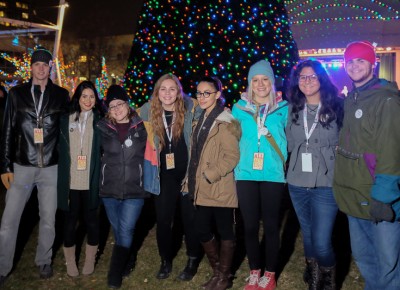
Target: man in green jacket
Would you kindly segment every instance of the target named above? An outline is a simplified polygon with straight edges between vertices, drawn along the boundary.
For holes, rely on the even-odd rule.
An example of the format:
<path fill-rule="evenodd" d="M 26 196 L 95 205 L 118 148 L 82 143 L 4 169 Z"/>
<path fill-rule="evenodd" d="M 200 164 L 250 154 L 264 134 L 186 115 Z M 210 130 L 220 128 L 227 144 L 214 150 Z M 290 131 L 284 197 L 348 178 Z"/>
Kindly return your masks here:
<path fill-rule="evenodd" d="M 355 260 L 365 281 L 365 289 L 379 289 L 392 290 L 399 289 L 400 279 L 400 194 L 399 186 L 400 178 L 400 97 L 397 85 L 386 80 L 377 78 L 374 74 L 375 63 L 376 59 L 374 48 L 369 42 L 360 41 L 348 44 L 344 54 L 345 68 L 347 73 L 353 82 L 353 89 L 345 99 L 343 126 L 340 133 L 334 177 L 334 194 L 339 207 L 348 217 L 352 251 Z"/>

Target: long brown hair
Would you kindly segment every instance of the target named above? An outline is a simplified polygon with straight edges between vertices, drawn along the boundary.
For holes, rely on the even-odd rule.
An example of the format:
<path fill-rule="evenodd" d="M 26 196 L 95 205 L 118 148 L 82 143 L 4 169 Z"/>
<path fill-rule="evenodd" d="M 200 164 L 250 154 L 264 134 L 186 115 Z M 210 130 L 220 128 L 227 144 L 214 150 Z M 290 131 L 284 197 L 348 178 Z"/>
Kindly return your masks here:
<path fill-rule="evenodd" d="M 154 89 L 150 103 L 151 105 L 150 110 L 151 114 L 150 121 L 153 127 L 154 133 L 159 139 L 161 143 L 161 147 L 162 149 L 165 145 L 164 135 L 165 129 L 162 117 L 163 111 L 162 103 L 159 98 L 159 92 L 161 85 L 163 81 L 169 79 L 173 80 L 176 84 L 178 91 L 177 96 L 174 108 L 175 108 L 174 115 L 175 113 L 174 122 L 172 125 L 172 141 L 175 145 L 180 138 L 183 130 L 184 124 L 184 116 L 185 112 L 184 97 L 181 84 L 179 80 L 175 75 L 171 74 L 165 74 L 157 80 Z"/>

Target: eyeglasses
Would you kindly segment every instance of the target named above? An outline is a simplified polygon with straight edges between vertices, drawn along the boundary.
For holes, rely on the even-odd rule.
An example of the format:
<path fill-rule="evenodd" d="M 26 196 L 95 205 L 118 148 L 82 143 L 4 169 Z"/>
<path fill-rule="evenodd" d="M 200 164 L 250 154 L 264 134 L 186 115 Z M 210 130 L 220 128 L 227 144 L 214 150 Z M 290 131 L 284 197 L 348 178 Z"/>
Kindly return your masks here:
<path fill-rule="evenodd" d="M 219 91 L 211 92 L 204 92 L 202 93 L 198 91 L 197 93 L 196 91 L 196 97 L 197 99 L 202 98 L 208 98 L 212 95 L 211 94 L 217 93 Z"/>
<path fill-rule="evenodd" d="M 122 102 L 122 103 L 117 104 L 113 106 L 110 106 L 109 109 L 110 111 L 114 111 L 121 108 L 125 103 L 126 105 L 126 102 Z"/>
<path fill-rule="evenodd" d="M 311 74 L 313 75 L 301 75 L 298 77 L 298 81 L 301 82 L 307 82 L 305 81 L 316 82 L 318 80 L 318 76 L 315 74 Z"/>

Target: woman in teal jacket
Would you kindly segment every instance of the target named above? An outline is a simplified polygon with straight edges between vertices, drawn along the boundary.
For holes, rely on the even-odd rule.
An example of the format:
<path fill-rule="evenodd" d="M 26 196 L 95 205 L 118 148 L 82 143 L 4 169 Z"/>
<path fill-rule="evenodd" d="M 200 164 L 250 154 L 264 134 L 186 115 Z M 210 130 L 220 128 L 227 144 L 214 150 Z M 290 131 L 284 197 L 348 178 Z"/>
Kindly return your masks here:
<path fill-rule="evenodd" d="M 250 268 L 250 276 L 247 284 L 244 289 L 275 289 L 276 285 L 275 275 L 278 259 L 280 241 L 279 234 L 279 211 L 285 183 L 284 165 L 287 157 L 287 145 L 285 131 L 288 114 L 288 107 L 286 101 L 277 102 L 276 93 L 274 87 L 275 78 L 271 67 L 268 61 L 262 60 L 251 66 L 248 76 L 248 87 L 247 96 L 243 96 L 233 107 L 233 116 L 240 122 L 242 129 L 242 136 L 240 140 L 240 160 L 235 170 L 235 178 L 237 182 L 237 191 L 240 208 L 244 223 L 246 250 Z M 259 222 L 261 218 L 263 222 L 265 245 L 265 269 L 264 274 L 260 279 L 261 271 L 261 251 L 259 239 Z"/>

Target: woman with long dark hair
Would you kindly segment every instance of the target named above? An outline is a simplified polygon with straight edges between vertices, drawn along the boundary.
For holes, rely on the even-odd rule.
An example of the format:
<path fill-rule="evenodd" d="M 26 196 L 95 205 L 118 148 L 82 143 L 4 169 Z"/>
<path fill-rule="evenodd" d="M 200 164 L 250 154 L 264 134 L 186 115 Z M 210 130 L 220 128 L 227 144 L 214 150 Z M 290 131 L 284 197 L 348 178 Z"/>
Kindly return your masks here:
<path fill-rule="evenodd" d="M 292 71 L 288 93 L 290 101 L 289 117 L 286 131 L 288 143 L 288 150 L 291 154 L 287 177 L 290 195 L 301 227 L 306 263 L 306 267 L 303 277 L 305 282 L 309 285 L 309 289 L 335 289 L 335 266 L 336 262 L 331 240 L 333 228 L 338 210 L 333 194 L 332 187 L 336 147 L 338 143 L 339 130 L 342 124 L 343 114 L 342 100 L 338 96 L 338 91 L 320 62 L 316 60 L 306 60 L 299 63 Z"/>
<path fill-rule="evenodd" d="M 98 216 L 99 196 L 100 152 L 100 135 L 96 125 L 103 114 L 98 94 L 96 89 L 91 81 L 83 81 L 77 87 L 70 103 L 69 113 L 62 116 L 60 120 L 59 155 L 58 168 L 58 208 L 64 212 L 64 245 L 63 249 L 67 268 L 67 274 L 72 277 L 78 276 L 79 273 L 75 259 L 76 251 L 76 228 L 79 217 L 82 211 L 87 232 L 87 240 L 85 254 L 85 263 L 81 273 L 85 275 L 93 274 L 96 255 L 99 242 L 99 223 Z"/>

